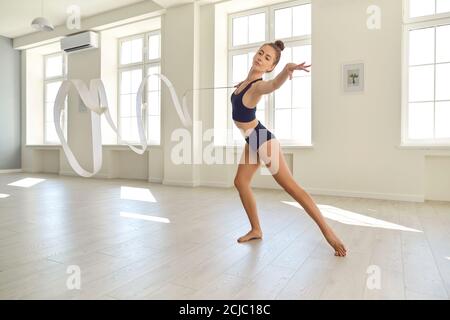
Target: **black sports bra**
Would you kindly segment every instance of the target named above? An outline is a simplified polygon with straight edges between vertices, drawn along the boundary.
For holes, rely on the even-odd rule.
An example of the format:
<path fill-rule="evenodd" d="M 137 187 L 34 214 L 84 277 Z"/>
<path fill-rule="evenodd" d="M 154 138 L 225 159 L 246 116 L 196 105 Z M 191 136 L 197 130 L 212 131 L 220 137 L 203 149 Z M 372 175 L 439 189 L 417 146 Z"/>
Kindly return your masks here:
<path fill-rule="evenodd" d="M 252 84 L 262 79 L 262 77 L 251 82 L 237 95 L 233 92 L 231 96 L 232 110 L 232 116 L 233 120 L 241 122 L 250 122 L 256 118 L 256 107 L 252 108 L 249 108 L 244 105 L 242 101 L 243 96 L 248 90 Z"/>

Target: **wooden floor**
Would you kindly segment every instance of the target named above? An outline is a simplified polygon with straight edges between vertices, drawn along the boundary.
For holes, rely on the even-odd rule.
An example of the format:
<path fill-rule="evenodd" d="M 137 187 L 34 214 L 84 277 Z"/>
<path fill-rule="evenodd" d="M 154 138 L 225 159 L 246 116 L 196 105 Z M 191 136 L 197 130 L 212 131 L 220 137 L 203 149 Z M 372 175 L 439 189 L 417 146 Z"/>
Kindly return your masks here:
<path fill-rule="evenodd" d="M 236 189 L 194 188 L 174 187 L 129 180 L 98 180 L 59 176 L 17 173 L 0 175 L 0 299 L 450 299 L 450 202 L 431 202 L 419 203 L 312 195 L 329 222 L 347 245 L 349 252 L 347 258 L 336 258 L 307 214 L 293 202 L 289 195 L 281 191 L 254 189 L 264 233 L 264 240 L 240 245 L 235 240 L 250 229 Z M 79 266 L 81 273 L 81 289 L 68 290 L 67 283 L 70 276 L 68 266 Z M 26 178 L 46 179 L 29 188 L 7 185 Z M 167 222 L 142 219 L 154 217 L 167 218 Z"/>

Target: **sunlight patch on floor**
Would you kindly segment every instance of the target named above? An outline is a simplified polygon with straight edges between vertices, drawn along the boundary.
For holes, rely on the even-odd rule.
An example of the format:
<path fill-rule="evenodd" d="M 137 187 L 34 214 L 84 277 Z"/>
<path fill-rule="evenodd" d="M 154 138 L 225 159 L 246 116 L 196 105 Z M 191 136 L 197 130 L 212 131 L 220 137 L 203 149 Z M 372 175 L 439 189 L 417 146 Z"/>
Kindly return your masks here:
<path fill-rule="evenodd" d="M 128 218 L 142 220 L 157 222 L 166 223 L 170 223 L 170 220 L 166 218 L 141 214 L 134 213 L 128 212 L 120 212 L 120 216 L 126 218 Z"/>
<path fill-rule="evenodd" d="M 14 186 L 28 188 L 33 186 L 46 180 L 47 179 L 31 178 L 25 178 L 20 180 L 19 180 L 12 183 L 8 184 L 10 186 Z"/>
<path fill-rule="evenodd" d="M 336 207 L 328 205 L 318 205 L 317 206 L 325 217 L 327 218 L 344 224 L 361 226 L 377 228 L 390 229 L 395 230 L 415 232 L 422 232 L 422 231 L 400 225 L 365 215 L 343 209 Z M 286 204 L 302 209 L 304 209 L 297 202 L 285 201 L 280 201 Z"/>
<path fill-rule="evenodd" d="M 145 188 L 139 188 L 133 187 L 121 186 L 121 196 L 120 194 L 121 199 L 128 200 L 135 200 L 149 202 L 157 202 L 153 195 L 152 194 L 149 189 Z"/>

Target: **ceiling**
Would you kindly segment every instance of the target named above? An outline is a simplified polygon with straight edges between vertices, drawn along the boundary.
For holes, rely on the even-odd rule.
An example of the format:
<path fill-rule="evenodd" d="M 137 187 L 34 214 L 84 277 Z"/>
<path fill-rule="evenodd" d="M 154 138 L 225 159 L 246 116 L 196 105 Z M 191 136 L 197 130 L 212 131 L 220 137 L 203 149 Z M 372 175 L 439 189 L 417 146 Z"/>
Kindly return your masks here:
<path fill-rule="evenodd" d="M 30 25 L 32 20 L 36 17 L 41 15 L 41 0 L 0 0 L 0 35 L 5 37 L 12 38 L 18 37 L 30 33 L 36 32 Z M 52 24 L 56 26 L 65 24 L 68 15 L 66 12 L 68 7 L 72 5 L 79 5 L 82 19 L 91 16 L 144 1 L 152 1 L 150 0 L 43 0 L 43 16 L 49 19 Z M 190 3 L 198 0 L 154 0 L 153 2 L 165 8 L 186 3 Z M 217 2 L 213 0 L 200 1 L 203 2 Z"/>

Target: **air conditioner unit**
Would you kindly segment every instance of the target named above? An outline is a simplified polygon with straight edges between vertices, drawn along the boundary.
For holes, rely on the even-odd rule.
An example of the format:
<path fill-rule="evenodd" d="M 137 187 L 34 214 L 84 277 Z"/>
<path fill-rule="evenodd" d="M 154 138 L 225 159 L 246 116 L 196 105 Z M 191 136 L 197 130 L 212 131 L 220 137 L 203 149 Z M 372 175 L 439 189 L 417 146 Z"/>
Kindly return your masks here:
<path fill-rule="evenodd" d="M 66 37 L 61 39 L 60 45 L 62 50 L 68 53 L 72 52 L 77 51 L 95 48 L 98 48 L 98 33 L 91 31 L 87 31 L 78 33 L 66 36 Z"/>

